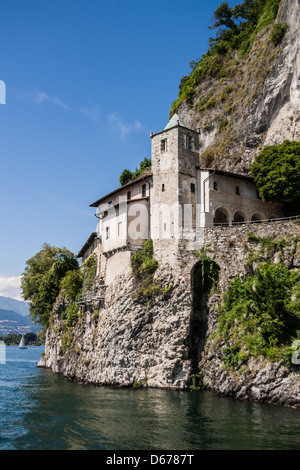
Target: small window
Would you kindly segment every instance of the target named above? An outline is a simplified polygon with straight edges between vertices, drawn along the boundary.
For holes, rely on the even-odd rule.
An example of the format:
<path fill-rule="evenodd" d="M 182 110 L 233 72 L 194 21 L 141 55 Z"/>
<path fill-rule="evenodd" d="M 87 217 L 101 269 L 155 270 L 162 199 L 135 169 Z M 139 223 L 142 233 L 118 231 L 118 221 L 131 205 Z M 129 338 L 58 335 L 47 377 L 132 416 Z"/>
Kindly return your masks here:
<path fill-rule="evenodd" d="M 164 223 L 164 231 L 168 230 L 167 229 L 167 225 L 168 224 Z"/>
<path fill-rule="evenodd" d="M 194 193 L 195 193 L 195 184 L 193 183 L 191 183 L 191 192 Z"/>
<path fill-rule="evenodd" d="M 120 237 L 122 233 L 122 222 L 119 222 L 118 225 L 118 236 Z"/>
<path fill-rule="evenodd" d="M 108 204 L 108 206 L 112 206 L 112 201 L 109 201 Z"/>
<path fill-rule="evenodd" d="M 131 198 L 131 191 L 128 191 L 127 194 L 127 200 L 130 200 Z"/>
<path fill-rule="evenodd" d="M 162 186 L 162 190 L 164 193 L 165 189 L 165 184 L 163 182 Z"/>
<path fill-rule="evenodd" d="M 142 197 L 146 197 L 146 184 L 143 184 L 142 187 Z"/>
<path fill-rule="evenodd" d="M 189 136 L 187 136 L 186 141 L 186 148 L 191 151 L 195 150 L 194 149 L 194 138 Z"/>
<path fill-rule="evenodd" d="M 218 191 L 218 186 L 217 182 L 214 181 L 213 185 L 213 189 L 217 191 Z"/>
<path fill-rule="evenodd" d="M 110 231 L 109 227 L 106 227 L 106 239 L 109 239 Z"/>
<path fill-rule="evenodd" d="M 236 195 L 240 195 L 240 189 L 237 185 L 236 188 Z"/>
<path fill-rule="evenodd" d="M 162 152 L 167 151 L 167 139 L 163 139 L 161 142 L 161 150 Z"/>

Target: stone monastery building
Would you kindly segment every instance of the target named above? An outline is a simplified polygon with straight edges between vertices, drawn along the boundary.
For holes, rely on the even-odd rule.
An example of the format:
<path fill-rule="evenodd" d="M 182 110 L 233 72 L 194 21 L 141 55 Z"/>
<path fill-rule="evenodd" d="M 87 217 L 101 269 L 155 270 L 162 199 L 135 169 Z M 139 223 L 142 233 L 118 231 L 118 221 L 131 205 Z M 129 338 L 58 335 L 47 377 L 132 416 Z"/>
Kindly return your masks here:
<path fill-rule="evenodd" d="M 102 197 L 89 206 L 97 208 L 98 230 L 92 234 L 79 252 L 78 257 L 85 261 L 92 253 L 96 253 L 98 261 L 97 272 L 107 286 L 118 275 L 122 273 L 129 265 L 132 252 L 142 247 L 147 239 L 152 238 L 154 247 L 154 258 L 172 263 L 179 250 L 198 249 L 203 243 L 206 227 L 219 226 L 230 226 L 236 224 L 265 221 L 282 217 L 281 204 L 265 203 L 259 198 L 257 187 L 251 177 L 208 168 L 201 168 L 199 163 L 200 159 L 199 134 L 194 130 L 187 128 L 179 116 L 175 114 L 162 132 L 155 134 L 151 133 L 152 146 L 151 159 L 151 172 L 146 173 L 141 177 L 121 187 Z"/>

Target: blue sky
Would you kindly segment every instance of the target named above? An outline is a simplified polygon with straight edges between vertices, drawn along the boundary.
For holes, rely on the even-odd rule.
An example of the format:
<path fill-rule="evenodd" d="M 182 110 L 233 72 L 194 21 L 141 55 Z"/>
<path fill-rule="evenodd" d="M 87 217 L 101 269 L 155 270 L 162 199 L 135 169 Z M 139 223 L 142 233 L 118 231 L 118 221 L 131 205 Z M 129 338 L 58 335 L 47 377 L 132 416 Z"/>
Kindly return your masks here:
<path fill-rule="evenodd" d="M 150 2 L 141 0 L 0 0 L 0 79 L 6 83 L 6 105 L 0 105 L 0 149 L 1 169 L 0 202 L 1 223 L 0 228 L 0 295 L 17 296 L 20 276 L 25 269 L 26 261 L 42 248 L 43 243 L 66 248 L 77 253 L 96 226 L 95 210 L 88 205 L 119 186 L 119 174 L 126 168 L 133 170 L 145 156 L 150 157 L 150 131 L 159 132 L 167 125 L 171 103 L 177 98 L 180 79 L 190 72 L 189 63 L 206 52 L 209 37 L 213 34 L 209 28 L 213 13 L 222 2 L 218 0 L 205 1 L 199 0 L 154 0 Z M 230 6 L 243 2 L 229 1 Z"/>

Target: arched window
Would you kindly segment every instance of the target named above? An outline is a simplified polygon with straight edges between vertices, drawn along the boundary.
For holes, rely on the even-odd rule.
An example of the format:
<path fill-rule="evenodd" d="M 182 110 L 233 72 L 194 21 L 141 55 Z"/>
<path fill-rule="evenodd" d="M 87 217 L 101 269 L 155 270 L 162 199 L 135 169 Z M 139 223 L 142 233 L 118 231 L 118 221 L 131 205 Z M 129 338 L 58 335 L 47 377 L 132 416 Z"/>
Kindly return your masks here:
<path fill-rule="evenodd" d="M 236 212 L 235 212 L 234 216 L 233 223 L 241 223 L 245 222 L 245 218 L 242 214 L 242 213 L 238 211 Z"/>
<path fill-rule="evenodd" d="M 261 214 L 256 213 L 252 215 L 251 220 L 253 222 L 260 223 L 263 218 Z"/>
<path fill-rule="evenodd" d="M 217 226 L 218 225 L 222 225 L 227 226 L 229 225 L 229 221 L 228 214 L 226 210 L 222 208 L 218 208 L 215 212 L 214 220 L 213 221 L 213 225 Z"/>

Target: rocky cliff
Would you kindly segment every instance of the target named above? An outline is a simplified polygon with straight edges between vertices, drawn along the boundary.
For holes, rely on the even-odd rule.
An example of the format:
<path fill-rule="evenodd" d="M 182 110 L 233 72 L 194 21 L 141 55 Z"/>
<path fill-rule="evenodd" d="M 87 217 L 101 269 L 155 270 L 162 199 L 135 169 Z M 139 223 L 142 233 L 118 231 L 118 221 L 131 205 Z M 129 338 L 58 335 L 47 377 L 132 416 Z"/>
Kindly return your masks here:
<path fill-rule="evenodd" d="M 39 364 L 76 381 L 101 385 L 126 386 L 144 386 L 183 390 L 189 390 L 190 385 L 203 387 L 224 395 L 230 395 L 238 398 L 296 407 L 300 407 L 300 366 L 288 366 L 283 360 L 271 361 L 262 356 L 243 358 L 231 366 L 224 361 L 228 344 L 222 338 L 216 339 L 220 304 L 231 280 L 238 274 L 245 276 L 249 273 L 249 263 L 259 262 L 255 254 L 262 253 L 258 243 L 249 243 L 249 226 L 223 228 L 206 229 L 204 246 L 208 257 L 219 267 L 220 277 L 217 285 L 210 294 L 202 295 L 195 307 L 196 292 L 193 277 L 199 258 L 193 251 L 183 251 L 178 254 L 177 265 L 160 265 L 155 274 L 154 282 L 161 288 L 151 295 L 138 295 L 140 285 L 130 268 L 107 288 L 103 304 L 99 306 L 86 302 L 76 323 L 71 326 L 61 314 L 65 309 L 64 299 L 58 299 L 51 324 L 47 332 L 45 354 Z M 299 226 L 296 222 L 251 225 L 251 233 L 268 241 L 271 252 L 265 254 L 273 263 L 283 262 L 290 270 L 298 270 L 300 265 Z M 279 241 L 286 240 L 284 244 Z"/>
<path fill-rule="evenodd" d="M 300 116 L 299 112 L 300 88 L 299 52 L 300 42 L 300 0 L 281 0 L 275 22 L 262 27 L 258 32 L 249 51 L 243 54 L 237 51 L 232 51 L 224 57 L 220 54 L 214 59 L 218 61 L 217 69 L 205 74 L 196 84 L 192 100 L 179 98 L 172 106 L 171 114 L 176 110 L 189 128 L 199 129 L 201 145 L 201 163 L 203 167 L 213 167 L 247 174 L 249 167 L 258 153 L 267 145 L 276 145 L 286 140 L 300 140 Z M 281 43 L 275 45 L 271 38 L 275 25 L 283 25 L 287 28 Z"/>

